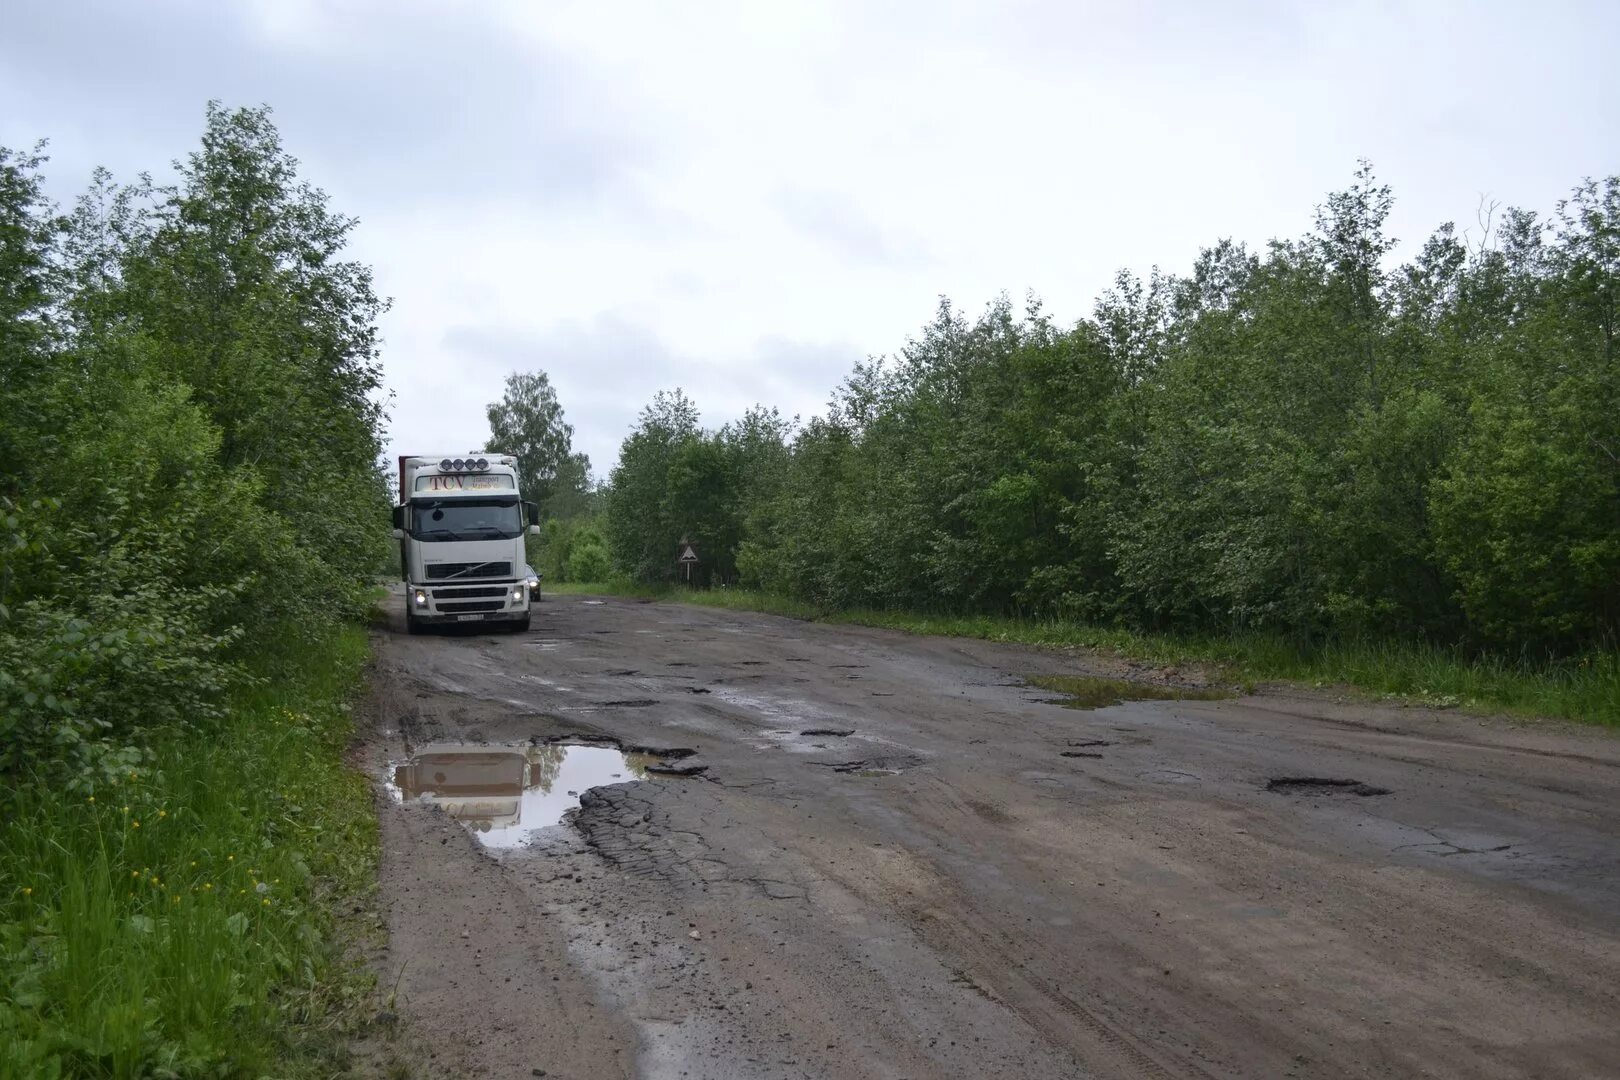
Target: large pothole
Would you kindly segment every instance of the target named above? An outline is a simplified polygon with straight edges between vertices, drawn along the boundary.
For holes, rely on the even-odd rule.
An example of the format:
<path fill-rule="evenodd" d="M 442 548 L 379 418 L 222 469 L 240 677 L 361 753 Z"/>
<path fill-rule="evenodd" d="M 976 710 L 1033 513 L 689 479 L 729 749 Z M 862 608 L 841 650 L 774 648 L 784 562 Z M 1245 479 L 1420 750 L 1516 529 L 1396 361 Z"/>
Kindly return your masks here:
<path fill-rule="evenodd" d="M 1391 793 L 1389 789 L 1348 778 L 1299 777 L 1277 777 L 1268 780 L 1266 787 L 1268 791 L 1286 794 L 1316 795 L 1321 794 L 1349 794 L 1365 797 L 1386 795 Z"/>
<path fill-rule="evenodd" d="M 483 846 L 499 849 L 523 847 L 542 829 L 559 824 L 567 813 L 579 806 L 581 796 L 592 788 L 644 779 L 650 775 L 691 775 L 702 768 L 682 765 L 681 759 L 691 756 L 691 750 L 649 751 L 615 746 L 560 742 L 535 745 L 500 745 L 461 743 L 436 743 L 420 747 L 409 760 L 391 764 L 387 790 L 400 802 L 435 806 L 465 824 Z"/>

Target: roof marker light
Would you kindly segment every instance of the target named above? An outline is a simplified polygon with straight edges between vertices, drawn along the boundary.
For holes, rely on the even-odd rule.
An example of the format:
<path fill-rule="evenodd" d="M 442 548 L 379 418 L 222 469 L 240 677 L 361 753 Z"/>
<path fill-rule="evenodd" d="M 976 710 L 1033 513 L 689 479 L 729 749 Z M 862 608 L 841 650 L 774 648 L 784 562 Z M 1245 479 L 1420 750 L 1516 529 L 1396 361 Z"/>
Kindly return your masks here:
<path fill-rule="evenodd" d="M 452 463 L 451 459 L 445 458 L 439 464 L 439 468 L 444 472 L 448 472 L 452 471 Z"/>

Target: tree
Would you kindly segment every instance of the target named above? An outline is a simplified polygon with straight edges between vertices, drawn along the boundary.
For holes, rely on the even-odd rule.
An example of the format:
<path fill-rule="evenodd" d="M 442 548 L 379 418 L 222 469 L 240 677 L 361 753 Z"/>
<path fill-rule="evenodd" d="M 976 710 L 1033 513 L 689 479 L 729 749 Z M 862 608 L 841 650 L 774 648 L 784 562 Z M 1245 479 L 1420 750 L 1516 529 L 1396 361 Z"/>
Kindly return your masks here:
<path fill-rule="evenodd" d="M 660 391 L 641 413 L 637 425 L 622 444 L 619 460 L 612 473 L 605 518 L 607 541 L 617 569 L 645 582 L 674 579 L 675 545 L 681 537 L 679 524 L 672 521 L 667 493 L 671 465 L 682 447 L 699 437 L 698 412 L 692 403 L 679 388 L 671 392 Z"/>
<path fill-rule="evenodd" d="M 1348 188 L 1325 199 L 1309 235 L 1271 242 L 1258 254 L 1225 240 L 1201 253 L 1188 277 L 1120 275 L 1084 321 L 1056 327 L 1032 300 L 1020 314 L 1003 295 L 972 320 L 946 301 L 897 355 L 863 360 L 835 391 L 827 413 L 793 432 L 760 410 L 716 433 L 700 431 L 689 400 L 661 395 L 626 444 L 608 494 L 609 536 L 620 569 L 650 581 L 670 579 L 672 547 L 684 532 L 701 541 L 705 566 L 727 578 L 823 604 L 1058 615 L 1180 630 L 1277 633 L 1307 644 L 1331 637 L 1387 636 L 1525 654 L 1566 655 L 1620 639 L 1620 178 L 1585 182 L 1547 219 L 1509 208 L 1472 247 L 1444 224 L 1405 266 L 1392 264 L 1391 193 L 1362 162 Z"/>
<path fill-rule="evenodd" d="M 491 436 L 486 448 L 493 452 L 509 454 L 518 457 L 520 484 L 524 497 L 539 503 L 547 515 L 568 517 L 588 490 L 590 465 L 587 455 L 572 452 L 573 427 L 564 420 L 562 408 L 545 372 L 513 373 L 506 378 L 503 398 L 487 407 Z"/>

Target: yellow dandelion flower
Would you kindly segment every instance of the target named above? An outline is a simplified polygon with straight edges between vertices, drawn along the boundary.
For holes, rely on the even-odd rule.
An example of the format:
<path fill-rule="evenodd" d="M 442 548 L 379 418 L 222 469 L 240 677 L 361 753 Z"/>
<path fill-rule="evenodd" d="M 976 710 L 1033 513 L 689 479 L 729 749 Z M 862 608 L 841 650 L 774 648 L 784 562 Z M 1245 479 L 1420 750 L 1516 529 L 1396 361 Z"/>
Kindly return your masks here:
<path fill-rule="evenodd" d="M 126 805 L 121 808 L 123 813 L 128 814 L 130 811 L 130 806 Z"/>
<path fill-rule="evenodd" d="M 31 887 L 24 887 L 22 890 L 22 894 L 26 897 L 31 895 L 32 891 L 33 891 Z"/>
<path fill-rule="evenodd" d="M 133 828 L 140 828 L 140 820 L 132 820 L 131 824 Z"/>
<path fill-rule="evenodd" d="M 212 882 L 208 883 L 204 883 L 202 887 L 204 891 L 211 891 L 213 887 Z"/>
<path fill-rule="evenodd" d="M 141 877 L 141 871 L 132 871 L 132 878 L 137 878 Z"/>
<path fill-rule="evenodd" d="M 234 861 L 234 854 L 231 854 L 227 856 L 227 860 L 230 861 Z"/>
<path fill-rule="evenodd" d="M 195 861 L 190 861 L 190 868 L 197 868 L 197 862 Z"/>
<path fill-rule="evenodd" d="M 158 813 L 159 818 L 166 818 L 167 814 L 166 810 L 160 809 Z"/>
<path fill-rule="evenodd" d="M 270 899 L 267 898 L 262 901 L 262 906 L 270 906 L 271 902 Z"/>
<path fill-rule="evenodd" d="M 95 797 L 92 795 L 88 797 L 87 801 L 92 804 L 96 801 Z"/>

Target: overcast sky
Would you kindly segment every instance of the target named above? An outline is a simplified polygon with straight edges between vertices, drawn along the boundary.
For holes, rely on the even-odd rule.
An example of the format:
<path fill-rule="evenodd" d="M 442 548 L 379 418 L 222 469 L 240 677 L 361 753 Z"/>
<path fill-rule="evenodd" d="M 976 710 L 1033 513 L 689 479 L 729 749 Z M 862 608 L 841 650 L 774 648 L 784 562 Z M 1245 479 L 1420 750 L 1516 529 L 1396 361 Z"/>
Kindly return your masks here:
<path fill-rule="evenodd" d="M 268 105 L 306 176 L 362 221 L 354 246 L 396 304 L 384 323 L 393 441 L 401 452 L 463 451 L 483 445 L 486 407 L 509 370 L 546 370 L 598 474 L 605 474 L 638 410 L 657 390 L 683 386 L 715 426 L 758 401 L 810 416 L 857 358 L 894 351 L 927 320 L 941 293 L 974 313 L 999 292 L 1036 291 L 1062 320 L 1081 318 L 1118 268 L 1186 270 L 1199 248 L 1227 235 L 1254 244 L 1308 229 L 1313 207 L 1367 156 L 1398 196 L 1394 228 L 1408 253 L 1442 220 L 1471 223 L 1482 196 L 1544 210 L 1581 178 L 1620 172 L 1620 3 L 1037 2 L 797 3 L 412 2 L 7 0 L 0 26 L 0 145 L 51 139 L 53 191 L 68 200 L 100 163 L 124 178 L 164 166 L 196 145 L 206 100 Z"/>

